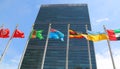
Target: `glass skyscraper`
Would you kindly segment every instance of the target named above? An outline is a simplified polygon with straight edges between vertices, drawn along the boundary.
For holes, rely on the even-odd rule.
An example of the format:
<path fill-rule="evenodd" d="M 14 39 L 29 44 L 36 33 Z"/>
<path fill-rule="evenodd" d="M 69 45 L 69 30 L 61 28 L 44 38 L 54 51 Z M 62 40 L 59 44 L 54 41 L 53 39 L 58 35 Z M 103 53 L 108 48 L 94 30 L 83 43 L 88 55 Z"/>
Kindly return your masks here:
<path fill-rule="evenodd" d="M 25 52 L 24 57 L 22 61 L 20 69 L 40 69 L 41 67 L 42 60 L 45 46 L 46 42 L 46 40 L 48 33 L 49 24 L 51 23 L 51 28 L 53 28 L 60 31 L 60 32 L 64 33 L 65 37 L 64 36 L 64 41 L 62 41 L 59 39 L 49 39 L 48 42 L 47 50 L 44 65 L 44 69 L 65 69 L 66 61 L 66 53 L 67 43 L 67 39 L 68 33 L 67 35 L 68 29 L 68 24 L 70 24 L 70 29 L 74 30 L 80 33 L 86 33 L 86 29 L 85 25 L 88 25 L 88 29 L 91 30 L 91 28 L 89 16 L 87 4 L 53 4 L 49 5 L 42 5 L 39 12 L 35 22 L 34 29 L 37 30 L 43 30 L 43 34 L 42 32 L 44 38 L 45 39 L 41 40 L 38 38 L 34 39 L 30 39 L 29 44 L 28 42 L 27 48 Z M 69 48 L 68 65 L 68 69 L 90 69 L 89 59 L 88 52 L 88 47 L 87 40 L 84 38 L 80 38 L 82 39 L 69 39 Z M 91 59 L 92 65 L 92 69 L 97 69 L 96 67 L 96 63 L 94 49 L 93 42 L 90 42 Z"/>

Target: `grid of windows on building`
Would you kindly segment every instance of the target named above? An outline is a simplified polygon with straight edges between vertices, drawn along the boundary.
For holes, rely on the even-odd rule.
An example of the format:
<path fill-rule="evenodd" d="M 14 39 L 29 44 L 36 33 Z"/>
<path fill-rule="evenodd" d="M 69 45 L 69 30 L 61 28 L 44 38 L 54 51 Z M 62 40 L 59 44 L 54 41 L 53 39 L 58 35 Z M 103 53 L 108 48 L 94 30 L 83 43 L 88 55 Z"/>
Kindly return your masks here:
<path fill-rule="evenodd" d="M 85 27 L 86 23 L 88 25 L 88 29 L 91 30 L 90 20 L 89 17 L 87 4 L 57 4 L 53 5 L 42 5 L 40 9 L 39 13 L 35 22 L 34 29 L 37 30 L 43 30 L 43 34 L 42 32 L 44 38 L 43 40 L 37 39 L 39 38 L 34 39 L 30 39 L 22 62 L 21 67 L 20 69 L 40 69 L 41 67 L 42 60 L 45 46 L 46 40 L 48 33 L 49 24 L 51 23 L 51 28 L 53 28 L 60 31 L 60 32 L 64 33 L 65 37 L 64 36 L 64 41 L 62 41 L 59 39 L 50 39 L 49 38 L 48 43 L 44 66 L 44 69 L 65 69 L 66 61 L 66 55 L 67 39 L 68 33 L 67 35 L 68 29 L 68 24 L 70 24 L 70 29 L 74 30 L 81 33 L 85 33 L 86 31 Z M 87 40 L 84 38 L 80 38 L 82 39 L 70 39 L 69 44 L 69 48 L 68 65 L 68 69 L 90 69 L 89 66 L 90 66 L 89 62 L 88 49 Z M 92 65 L 93 69 L 96 69 L 96 64 L 95 55 L 94 51 L 93 42 L 90 42 L 91 55 Z"/>

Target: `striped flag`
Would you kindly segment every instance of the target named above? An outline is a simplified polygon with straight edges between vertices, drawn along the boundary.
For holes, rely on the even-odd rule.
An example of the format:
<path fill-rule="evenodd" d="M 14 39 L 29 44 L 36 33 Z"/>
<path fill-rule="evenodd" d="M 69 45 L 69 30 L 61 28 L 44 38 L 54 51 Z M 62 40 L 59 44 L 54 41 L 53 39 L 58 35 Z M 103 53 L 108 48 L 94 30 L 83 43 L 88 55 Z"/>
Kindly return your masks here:
<path fill-rule="evenodd" d="M 109 39 L 109 40 L 113 41 L 120 40 L 120 29 L 116 30 L 107 30 L 108 35 Z"/>
<path fill-rule="evenodd" d="M 89 35 L 85 34 L 82 34 L 82 36 L 84 36 L 87 40 L 91 40 L 91 41 L 95 42 L 103 40 L 107 40 L 108 39 L 106 34 L 101 34 L 93 35 L 87 34 Z"/>
<path fill-rule="evenodd" d="M 69 38 L 79 38 L 77 39 L 83 38 L 83 36 L 77 32 L 70 29 L 69 32 L 70 33 Z"/>
<path fill-rule="evenodd" d="M 87 40 L 91 40 L 91 41 L 95 42 L 103 40 L 107 40 L 108 39 L 106 34 L 104 33 L 106 32 L 97 32 L 89 31 L 88 29 L 88 34 L 82 34 L 82 36 L 84 36 Z"/>

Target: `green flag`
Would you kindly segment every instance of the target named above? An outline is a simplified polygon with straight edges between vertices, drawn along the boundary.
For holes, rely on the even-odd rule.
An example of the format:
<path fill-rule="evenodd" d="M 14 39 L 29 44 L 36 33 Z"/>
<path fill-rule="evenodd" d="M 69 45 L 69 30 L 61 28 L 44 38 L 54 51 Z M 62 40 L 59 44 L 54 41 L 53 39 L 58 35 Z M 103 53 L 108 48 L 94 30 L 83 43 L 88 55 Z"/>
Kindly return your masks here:
<path fill-rule="evenodd" d="M 39 40 L 44 39 L 42 34 L 43 30 L 37 30 L 39 31 L 33 30 L 31 34 L 30 38 L 37 38 L 41 39 Z"/>

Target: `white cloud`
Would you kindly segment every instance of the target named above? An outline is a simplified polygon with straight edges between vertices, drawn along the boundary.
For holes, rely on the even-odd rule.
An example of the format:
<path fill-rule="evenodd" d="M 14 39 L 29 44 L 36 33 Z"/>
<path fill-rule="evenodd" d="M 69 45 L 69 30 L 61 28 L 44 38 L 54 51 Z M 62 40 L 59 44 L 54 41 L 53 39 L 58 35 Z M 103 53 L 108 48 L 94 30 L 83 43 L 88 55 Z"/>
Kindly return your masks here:
<path fill-rule="evenodd" d="M 98 23 L 105 21 L 109 21 L 109 18 L 104 18 L 96 20 L 97 24 Z"/>
<path fill-rule="evenodd" d="M 11 63 L 17 63 L 18 65 L 20 58 L 20 56 L 16 56 L 18 57 L 15 57 L 9 61 L 13 62 Z"/>
<path fill-rule="evenodd" d="M 18 56 L 15 57 L 9 60 L 8 59 L 4 61 L 0 64 L 0 69 L 17 69 L 18 67 L 20 57 Z"/>
<path fill-rule="evenodd" d="M 97 68 L 98 69 L 113 69 L 112 64 L 112 62 L 108 51 L 106 51 L 106 52 L 101 54 L 99 53 L 96 54 Z M 115 55 L 113 56 L 114 58 L 116 69 L 120 69 L 120 64 L 119 66 L 120 62 L 120 51 L 118 50 L 113 50 L 116 52 L 112 53 Z"/>
<path fill-rule="evenodd" d="M 16 64 L 4 63 L 0 65 L 0 69 L 17 69 L 17 65 Z"/>

